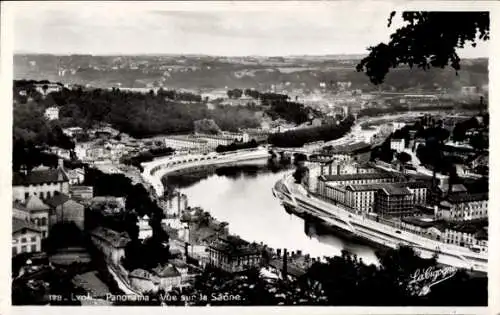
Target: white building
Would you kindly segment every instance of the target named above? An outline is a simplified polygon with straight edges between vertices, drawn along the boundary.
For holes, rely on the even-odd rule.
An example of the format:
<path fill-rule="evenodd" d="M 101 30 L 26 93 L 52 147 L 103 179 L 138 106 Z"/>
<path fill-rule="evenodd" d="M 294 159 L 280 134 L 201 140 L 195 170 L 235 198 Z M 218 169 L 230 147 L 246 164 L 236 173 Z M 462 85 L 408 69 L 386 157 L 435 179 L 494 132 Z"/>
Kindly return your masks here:
<path fill-rule="evenodd" d="M 458 193 L 454 194 L 450 194 L 445 200 L 441 202 L 436 212 L 437 219 L 442 219 L 450 221 L 467 221 L 488 218 L 488 194 L 486 193 L 475 194 L 465 193 Z"/>
<path fill-rule="evenodd" d="M 24 202 L 31 196 L 37 196 L 41 199 L 49 198 L 54 195 L 55 192 L 60 192 L 66 194 L 69 192 L 69 180 L 67 175 L 61 166 L 56 169 L 36 169 L 29 171 L 15 172 L 13 175 L 13 181 L 12 185 L 13 189 L 13 200 Z"/>
<path fill-rule="evenodd" d="M 390 147 L 391 149 L 397 151 L 399 154 L 399 152 L 403 152 L 405 148 L 405 139 L 391 139 L 390 143 Z"/>
<path fill-rule="evenodd" d="M 31 253 L 40 252 L 41 250 L 42 233 L 39 229 L 28 221 L 13 218 L 12 223 L 12 256 L 23 253 Z"/>
<path fill-rule="evenodd" d="M 44 115 L 46 119 L 51 121 L 54 120 L 58 120 L 59 118 L 59 108 L 54 106 L 46 109 Z"/>
<path fill-rule="evenodd" d="M 204 139 L 194 138 L 187 136 L 171 136 L 164 139 L 166 147 L 169 147 L 177 151 L 190 150 L 198 150 L 202 151 L 208 147 L 208 141 Z"/>
<path fill-rule="evenodd" d="M 149 217 L 146 215 L 144 215 L 141 219 L 140 217 L 137 224 L 139 228 L 139 234 L 138 239 L 142 241 L 148 238 L 152 237 L 152 232 L 153 234 L 152 228 L 149 224 Z"/>
<path fill-rule="evenodd" d="M 58 84 L 50 83 L 46 84 L 35 84 L 35 90 L 45 96 L 53 92 L 58 92 L 62 90 L 63 88 L 63 86 Z"/>

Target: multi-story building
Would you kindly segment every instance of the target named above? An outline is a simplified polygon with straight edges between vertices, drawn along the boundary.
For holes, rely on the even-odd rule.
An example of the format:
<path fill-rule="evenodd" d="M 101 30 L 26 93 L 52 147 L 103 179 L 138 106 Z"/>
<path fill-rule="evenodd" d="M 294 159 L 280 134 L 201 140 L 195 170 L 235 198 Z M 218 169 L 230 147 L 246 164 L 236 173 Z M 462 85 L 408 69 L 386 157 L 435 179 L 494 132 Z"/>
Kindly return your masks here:
<path fill-rule="evenodd" d="M 120 233 L 110 229 L 102 227 L 99 227 L 91 231 L 91 237 L 92 241 L 97 248 L 102 252 L 107 260 L 113 264 L 118 265 L 121 261 L 121 260 L 125 255 L 125 248 L 127 244 L 131 241 L 127 233 L 125 232 Z"/>
<path fill-rule="evenodd" d="M 169 292 L 173 287 L 179 287 L 182 283 L 182 276 L 178 269 L 174 265 L 168 264 L 163 266 L 159 266 L 153 269 L 153 273 L 158 277 L 159 281 L 159 288 L 165 290 L 165 292 Z"/>
<path fill-rule="evenodd" d="M 151 292 L 156 292 L 159 287 L 160 279 L 154 274 L 146 270 L 138 268 L 134 270 L 128 274 L 128 278 L 131 284 L 134 288 L 142 293 Z"/>
<path fill-rule="evenodd" d="M 375 212 L 375 197 L 378 190 L 385 188 L 389 191 L 394 191 L 394 189 L 408 189 L 412 195 L 414 205 L 424 205 L 427 200 L 427 183 L 421 182 L 403 182 L 399 183 L 366 184 L 356 184 L 343 186 L 326 183 L 325 188 L 325 197 L 360 212 L 364 213 Z"/>
<path fill-rule="evenodd" d="M 13 211 L 12 217 L 14 218 L 28 222 L 32 224 L 40 231 L 43 238 L 47 237 L 49 233 L 50 219 L 50 207 L 42 202 L 37 196 L 31 196 L 24 202 L 18 201 L 14 201 L 12 209 Z"/>
<path fill-rule="evenodd" d="M 215 135 L 195 135 L 191 137 L 195 139 L 205 140 L 208 148 L 213 149 L 214 149 L 218 146 L 221 145 L 225 146 L 235 142 L 235 138 L 225 136 Z"/>
<path fill-rule="evenodd" d="M 92 199 L 94 196 L 93 187 L 91 186 L 78 186 L 72 185 L 69 190 L 69 193 L 71 197 L 77 200 L 85 200 Z"/>
<path fill-rule="evenodd" d="M 75 168 L 77 169 L 67 170 L 66 173 L 67 174 L 69 181 L 70 185 L 78 185 L 83 183 L 85 179 L 85 172 L 83 168 Z"/>
<path fill-rule="evenodd" d="M 149 217 L 146 215 L 142 216 L 144 217 L 138 219 L 137 226 L 138 224 L 139 232 L 138 239 L 140 240 L 144 240 L 151 237 L 153 233 L 152 228 L 149 223 Z"/>
<path fill-rule="evenodd" d="M 199 150 L 201 151 L 208 148 L 208 141 L 204 139 L 193 138 L 185 136 L 171 136 L 164 139 L 166 147 L 170 147 L 178 151 L 189 150 Z"/>
<path fill-rule="evenodd" d="M 66 223 L 71 222 L 75 224 L 79 229 L 83 230 L 84 228 L 85 207 L 81 204 L 73 200 L 67 195 L 60 193 L 54 193 L 56 194 L 44 202 L 51 208 L 50 215 L 50 226 L 59 223 Z"/>
<path fill-rule="evenodd" d="M 69 180 L 67 175 L 61 165 L 55 169 L 35 169 L 28 171 L 15 172 L 13 175 L 13 199 L 23 202 L 27 200 L 31 196 L 37 196 L 41 199 L 49 198 L 53 196 L 55 192 L 59 192 L 67 194 L 69 190 Z"/>
<path fill-rule="evenodd" d="M 59 118 L 59 108 L 54 106 L 46 109 L 44 115 L 45 118 L 50 121 L 54 120 L 58 120 Z"/>
<path fill-rule="evenodd" d="M 397 216 L 401 217 L 415 213 L 414 208 L 415 204 L 414 200 L 413 195 L 409 188 L 405 187 L 402 187 L 386 185 L 382 188 L 379 188 L 375 194 L 375 212 L 383 217 L 388 216 Z"/>
<path fill-rule="evenodd" d="M 13 257 L 19 254 L 24 253 L 31 253 L 40 252 L 41 248 L 42 232 L 34 225 L 28 221 L 23 220 L 15 218 L 13 218 L 12 223 L 12 255 Z"/>
<path fill-rule="evenodd" d="M 354 163 L 333 161 L 330 157 L 318 155 L 313 155 L 305 164 L 309 171 L 306 181 L 308 189 L 312 192 L 317 192 L 318 188 L 318 177 L 322 175 L 335 175 L 356 174 L 377 173 L 376 169 L 371 167 Z"/>
<path fill-rule="evenodd" d="M 386 173 L 378 172 L 376 173 L 348 174 L 338 175 L 323 175 L 319 176 L 318 181 L 318 191 L 320 195 L 325 195 L 325 184 L 328 183 L 332 185 L 342 185 L 344 186 L 358 184 L 374 184 L 389 183 L 398 182 L 402 179 L 396 175 L 391 173 Z"/>
<path fill-rule="evenodd" d="M 488 238 L 487 227 L 479 228 L 479 229 L 474 226 L 468 225 L 462 226 L 447 226 L 443 234 L 443 240 L 448 243 L 460 246 L 472 248 L 480 252 L 488 251 Z"/>
<path fill-rule="evenodd" d="M 239 272 L 252 267 L 260 267 L 262 260 L 262 256 L 261 252 L 257 246 L 249 243 L 235 236 L 228 236 L 224 237 L 221 237 L 211 243 L 208 247 L 209 264 L 219 268 L 228 272 Z"/>
<path fill-rule="evenodd" d="M 396 150 L 394 151 L 400 152 L 404 151 L 405 147 L 405 139 L 391 139 L 390 142 L 390 146 L 391 150 Z"/>
<path fill-rule="evenodd" d="M 478 193 L 474 194 L 466 193 L 451 193 L 440 203 L 436 212 L 436 216 L 438 219 L 442 219 L 450 221 L 469 221 L 479 219 L 488 218 L 488 193 Z"/>

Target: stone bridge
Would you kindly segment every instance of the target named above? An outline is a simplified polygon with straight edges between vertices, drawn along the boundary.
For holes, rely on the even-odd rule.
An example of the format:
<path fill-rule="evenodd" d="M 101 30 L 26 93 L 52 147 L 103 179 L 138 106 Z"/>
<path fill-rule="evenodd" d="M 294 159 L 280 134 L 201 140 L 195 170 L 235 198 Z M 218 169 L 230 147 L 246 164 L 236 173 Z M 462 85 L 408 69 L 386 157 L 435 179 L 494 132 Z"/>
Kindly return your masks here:
<path fill-rule="evenodd" d="M 268 157 L 269 153 L 267 149 L 261 148 L 256 149 L 242 150 L 219 154 L 214 152 L 206 154 L 182 155 L 177 155 L 165 157 L 141 164 L 143 168 L 142 176 L 145 181 L 152 185 L 158 197 L 164 194 L 164 188 L 161 179 L 166 174 L 184 169 L 220 164 L 224 164 L 249 160 L 260 159 Z"/>

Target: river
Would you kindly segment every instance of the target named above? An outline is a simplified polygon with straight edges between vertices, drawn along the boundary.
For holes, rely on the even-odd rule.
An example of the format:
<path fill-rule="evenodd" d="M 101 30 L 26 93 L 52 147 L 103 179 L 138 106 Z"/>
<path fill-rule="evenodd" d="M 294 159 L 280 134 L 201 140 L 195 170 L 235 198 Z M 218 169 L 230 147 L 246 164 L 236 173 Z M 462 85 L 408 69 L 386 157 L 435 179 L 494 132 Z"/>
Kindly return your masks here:
<path fill-rule="evenodd" d="M 287 213 L 277 199 L 273 197 L 271 188 L 285 173 L 294 171 L 292 167 L 269 163 L 266 159 L 257 161 L 244 162 L 234 166 L 222 166 L 194 172 L 185 171 L 180 174 L 170 174 L 163 178 L 163 183 L 187 195 L 190 207 L 200 206 L 218 220 L 228 222 L 230 233 L 238 235 L 248 241 L 262 242 L 273 248 L 285 248 L 289 251 L 301 250 L 303 254 L 309 254 L 313 257 L 331 256 L 340 255 L 343 249 L 347 250 L 361 258 L 367 263 L 376 263 L 377 259 L 373 249 L 356 241 L 335 234 L 316 223 L 308 222 L 299 217 Z"/>

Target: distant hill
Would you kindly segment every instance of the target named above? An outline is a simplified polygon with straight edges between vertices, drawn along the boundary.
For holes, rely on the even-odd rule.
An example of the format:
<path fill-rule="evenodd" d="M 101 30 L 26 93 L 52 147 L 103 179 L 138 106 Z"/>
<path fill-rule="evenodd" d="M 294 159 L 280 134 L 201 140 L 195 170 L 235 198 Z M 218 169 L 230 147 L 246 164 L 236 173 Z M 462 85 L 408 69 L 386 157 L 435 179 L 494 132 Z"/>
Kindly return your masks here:
<path fill-rule="evenodd" d="M 168 88 L 183 89 L 254 88 L 261 90 L 268 90 L 273 86 L 281 86 L 289 90 L 297 89 L 310 90 L 319 88 L 320 83 L 334 83 L 340 81 L 348 81 L 352 83 L 351 88 L 371 91 L 379 89 L 370 83 L 365 74 L 356 72 L 355 67 L 362 55 L 288 56 L 263 57 L 259 56 L 234 57 L 192 55 L 93 56 L 89 55 L 72 55 L 60 56 L 44 54 L 40 55 L 15 54 L 14 59 L 14 73 L 15 79 L 49 80 L 72 84 L 90 85 L 98 87 L 109 87 L 116 86 L 134 88 L 142 88 L 162 86 Z M 457 75 L 453 69 L 433 69 L 425 71 L 403 67 L 394 70 L 389 73 L 382 88 L 387 89 L 403 90 L 417 87 L 424 90 L 434 90 L 442 88 L 458 92 L 462 86 L 474 86 L 481 88 L 488 85 L 488 59 L 466 59 L 462 61 L 462 68 Z"/>

